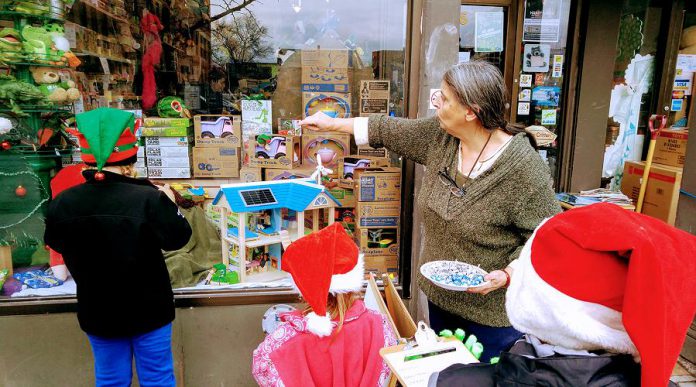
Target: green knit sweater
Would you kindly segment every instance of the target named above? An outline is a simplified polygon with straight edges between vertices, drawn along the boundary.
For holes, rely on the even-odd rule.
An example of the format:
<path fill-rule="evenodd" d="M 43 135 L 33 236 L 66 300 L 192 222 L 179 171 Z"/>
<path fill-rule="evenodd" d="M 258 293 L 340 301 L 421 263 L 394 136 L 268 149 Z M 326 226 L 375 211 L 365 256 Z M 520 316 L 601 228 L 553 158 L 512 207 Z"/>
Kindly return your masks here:
<path fill-rule="evenodd" d="M 439 179 L 438 172 L 447 167 L 452 171 L 457 169 L 457 156 L 459 140 L 442 130 L 436 118 L 412 120 L 375 115 L 369 119 L 368 131 L 370 146 L 383 147 L 426 167 L 416 206 L 422 214 L 423 224 L 421 239 L 422 248 L 417 269 L 424 263 L 437 260 L 455 260 L 477 265 L 487 271 L 502 269 L 518 256 L 525 242 L 539 223 L 562 210 L 555 199 L 547 166 L 523 134 L 516 135 L 490 168 L 467 183 L 465 195 L 456 198 Z M 431 302 L 452 313 L 481 324 L 497 327 L 511 326 L 505 311 L 505 289 L 499 289 L 486 295 L 446 290 L 435 286 L 418 272 L 418 284 Z"/>

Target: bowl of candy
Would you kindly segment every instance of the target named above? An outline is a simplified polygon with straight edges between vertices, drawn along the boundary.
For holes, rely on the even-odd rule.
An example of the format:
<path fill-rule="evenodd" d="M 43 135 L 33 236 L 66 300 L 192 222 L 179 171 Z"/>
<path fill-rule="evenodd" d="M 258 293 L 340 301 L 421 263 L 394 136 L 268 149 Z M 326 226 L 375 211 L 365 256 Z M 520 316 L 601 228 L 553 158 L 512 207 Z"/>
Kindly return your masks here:
<path fill-rule="evenodd" d="M 476 266 L 462 262 L 454 261 L 446 261 L 435 261 L 429 262 L 421 266 L 420 271 L 423 276 L 432 282 L 437 286 L 450 290 L 459 291 L 466 291 L 467 289 L 482 286 L 489 283 L 483 279 L 487 272 Z"/>

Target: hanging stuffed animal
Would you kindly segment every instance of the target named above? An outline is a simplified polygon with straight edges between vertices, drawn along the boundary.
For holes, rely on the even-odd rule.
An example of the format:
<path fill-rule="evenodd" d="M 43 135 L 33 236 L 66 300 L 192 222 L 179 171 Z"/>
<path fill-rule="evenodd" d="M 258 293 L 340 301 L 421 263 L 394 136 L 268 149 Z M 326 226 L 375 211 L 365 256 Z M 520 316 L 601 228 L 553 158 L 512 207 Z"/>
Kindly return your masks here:
<path fill-rule="evenodd" d="M 142 104 L 142 109 L 149 109 L 153 107 L 156 101 L 156 85 L 154 73 L 154 67 L 159 64 L 162 51 L 162 47 L 159 32 L 164 28 L 157 16 L 144 9 L 140 25 L 143 35 L 143 42 L 144 52 L 142 60 L 143 81 Z"/>

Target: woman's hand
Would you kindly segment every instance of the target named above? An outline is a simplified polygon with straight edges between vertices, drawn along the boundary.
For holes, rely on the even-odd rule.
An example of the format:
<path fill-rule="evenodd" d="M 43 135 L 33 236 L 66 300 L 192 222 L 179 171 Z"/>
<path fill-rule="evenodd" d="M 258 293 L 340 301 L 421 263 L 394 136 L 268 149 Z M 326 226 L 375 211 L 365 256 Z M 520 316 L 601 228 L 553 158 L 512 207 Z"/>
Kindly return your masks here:
<path fill-rule="evenodd" d="M 353 134 L 353 118 L 333 118 L 320 111 L 300 121 L 300 125 L 305 129 L 322 132 L 331 131 L 336 131 L 351 134 Z"/>
<path fill-rule="evenodd" d="M 471 293 L 476 293 L 484 295 L 496 290 L 505 286 L 507 282 L 508 276 L 504 270 L 495 270 L 484 276 L 484 280 L 490 282 L 487 284 L 482 286 L 478 286 L 474 288 L 469 288 L 467 291 Z"/>

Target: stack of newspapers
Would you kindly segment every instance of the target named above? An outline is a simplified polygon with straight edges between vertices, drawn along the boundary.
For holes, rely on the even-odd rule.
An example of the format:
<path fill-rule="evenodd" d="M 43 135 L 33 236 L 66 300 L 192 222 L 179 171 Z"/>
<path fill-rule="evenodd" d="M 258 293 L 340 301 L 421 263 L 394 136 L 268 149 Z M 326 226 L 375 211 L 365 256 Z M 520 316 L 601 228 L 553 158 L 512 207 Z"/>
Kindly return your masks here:
<path fill-rule="evenodd" d="M 631 199 L 621 192 L 612 191 L 604 188 L 599 188 L 597 189 L 589 190 L 578 193 L 557 193 L 557 200 L 576 206 L 581 206 L 604 202 L 615 204 L 625 208 L 634 208 L 634 206 Z"/>

